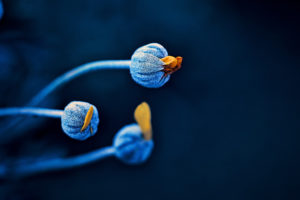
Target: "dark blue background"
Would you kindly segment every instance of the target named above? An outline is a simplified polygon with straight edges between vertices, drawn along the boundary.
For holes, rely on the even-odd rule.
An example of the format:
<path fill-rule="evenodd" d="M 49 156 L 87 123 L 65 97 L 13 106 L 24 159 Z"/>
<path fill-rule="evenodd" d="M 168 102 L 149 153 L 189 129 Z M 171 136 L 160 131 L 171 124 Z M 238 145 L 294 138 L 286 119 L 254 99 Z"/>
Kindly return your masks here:
<path fill-rule="evenodd" d="M 73 141 L 63 134 L 58 120 L 48 119 L 34 119 L 1 138 L 2 142 L 0 158 L 4 160 L 26 156 L 39 156 L 54 153 L 76 155 L 111 144 L 114 135 L 123 125 L 134 122 L 132 114 L 136 105 L 146 100 L 152 108 L 155 149 L 148 163 L 137 167 L 127 166 L 112 158 L 76 169 L 39 175 L 20 180 L 0 182 L 0 199 L 7 199 L 152 199 L 295 199 L 299 199 L 300 165 L 300 130 L 299 81 L 300 69 L 299 33 L 300 4 L 295 1 L 282 1 L 270 3 L 258 0 L 249 2 L 197 0 L 174 1 L 154 0 L 149 1 L 127 0 L 109 0 L 105 1 L 87 0 L 6 0 L 4 4 L 5 13 L 0 25 L 0 93 L 0 107 L 21 106 L 55 77 L 80 64 L 94 60 L 113 59 L 129 59 L 134 50 L 140 46 L 152 42 L 157 42 L 165 46 L 171 55 L 184 57 L 182 69 L 174 74 L 166 85 L 159 89 L 147 89 L 135 84 L 127 71 L 105 71 L 87 75 L 75 80 L 52 95 L 43 103 L 45 107 L 62 108 L 73 99 L 87 101 L 99 107 L 101 120 L 98 134 L 85 142 Z"/>

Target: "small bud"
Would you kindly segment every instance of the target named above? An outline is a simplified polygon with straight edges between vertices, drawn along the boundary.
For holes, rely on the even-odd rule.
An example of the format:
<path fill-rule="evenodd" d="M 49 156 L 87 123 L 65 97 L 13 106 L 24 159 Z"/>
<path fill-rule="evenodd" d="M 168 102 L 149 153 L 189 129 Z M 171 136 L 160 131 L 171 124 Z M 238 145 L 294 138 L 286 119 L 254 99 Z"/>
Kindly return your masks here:
<path fill-rule="evenodd" d="M 65 107 L 63 114 L 61 118 L 61 125 L 64 132 L 70 137 L 77 140 L 85 140 L 90 137 L 94 135 L 97 131 L 98 126 L 99 122 L 99 118 L 97 109 L 95 106 L 85 102 L 78 101 L 74 101 L 70 103 Z"/>

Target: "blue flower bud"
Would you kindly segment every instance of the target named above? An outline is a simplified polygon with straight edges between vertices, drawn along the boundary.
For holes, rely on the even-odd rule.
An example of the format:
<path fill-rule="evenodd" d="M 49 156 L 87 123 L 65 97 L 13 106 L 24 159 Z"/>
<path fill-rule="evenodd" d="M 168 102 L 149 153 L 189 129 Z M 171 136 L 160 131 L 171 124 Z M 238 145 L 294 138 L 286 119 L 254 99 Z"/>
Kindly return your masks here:
<path fill-rule="evenodd" d="M 120 159 L 122 161 L 127 164 L 135 165 L 136 164 L 140 164 L 144 162 L 148 159 L 151 154 L 154 144 L 152 139 L 150 140 L 145 140 L 141 131 L 140 127 L 136 124 L 131 124 L 122 128 L 116 135 L 114 139 L 113 146 L 115 147 L 116 151 L 116 157 Z"/>
<path fill-rule="evenodd" d="M 131 58 L 130 72 L 132 77 L 135 82 L 145 87 L 152 88 L 158 88 L 164 85 L 170 78 L 170 74 L 178 70 L 181 66 L 182 57 L 175 58 L 171 56 L 168 56 L 167 50 L 161 45 L 157 43 L 152 43 L 147 45 L 146 45 L 139 48 L 135 51 Z M 168 58 L 172 58 L 172 63 L 170 62 Z M 168 62 L 165 62 L 164 58 L 167 58 Z"/>
<path fill-rule="evenodd" d="M 61 118 L 61 125 L 64 132 L 70 137 L 77 140 L 84 140 L 94 135 L 97 131 L 99 120 L 98 112 L 95 106 L 85 102 L 78 101 L 74 101 L 70 103 L 65 107 L 65 108 Z"/>

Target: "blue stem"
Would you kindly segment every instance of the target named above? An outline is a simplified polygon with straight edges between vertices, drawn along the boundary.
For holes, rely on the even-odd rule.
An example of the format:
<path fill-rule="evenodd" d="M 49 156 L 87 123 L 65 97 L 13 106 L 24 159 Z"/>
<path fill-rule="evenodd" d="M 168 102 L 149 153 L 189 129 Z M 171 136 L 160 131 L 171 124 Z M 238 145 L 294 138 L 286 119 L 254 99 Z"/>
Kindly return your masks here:
<path fill-rule="evenodd" d="M 111 146 L 107 147 L 105 147 L 85 154 L 68 158 L 56 158 L 43 161 L 35 162 L 36 163 L 25 164 L 14 166 L 9 167 L 9 169 L 3 170 L 1 171 L 6 171 L 5 175 L 15 177 L 21 177 L 28 176 L 33 174 L 45 172 L 49 171 L 53 171 L 78 167 L 109 157 L 115 155 L 115 148 Z"/>
<path fill-rule="evenodd" d="M 62 115 L 64 111 L 62 110 L 48 109 L 40 108 L 28 107 L 25 107 L 21 108 L 4 108 L 0 109 L 0 117 L 4 116 L 15 115 L 25 115 L 38 116 L 56 118 L 61 118 Z"/>
<path fill-rule="evenodd" d="M 81 65 L 65 73 L 57 78 L 53 81 L 35 96 L 27 105 L 30 106 L 35 106 L 39 104 L 43 99 L 56 89 L 61 86 L 82 75 L 95 71 L 109 69 L 129 69 L 131 61 L 129 60 L 123 60 L 117 61 L 112 60 L 108 61 L 96 61 Z"/>
<path fill-rule="evenodd" d="M 65 73 L 58 77 L 49 84 L 43 89 L 35 96 L 33 97 L 29 103 L 27 103 L 27 106 L 36 106 L 49 95 L 49 94 L 65 84 L 76 78 L 80 76 L 91 72 L 109 69 L 129 69 L 130 67 L 131 61 L 129 60 L 109 60 L 107 61 L 96 61 L 84 64 L 77 67 Z M 16 118 L 7 123 L 2 125 L 0 128 L 0 133 L 3 133 L 9 130 L 19 122 L 22 120 L 20 118 Z"/>

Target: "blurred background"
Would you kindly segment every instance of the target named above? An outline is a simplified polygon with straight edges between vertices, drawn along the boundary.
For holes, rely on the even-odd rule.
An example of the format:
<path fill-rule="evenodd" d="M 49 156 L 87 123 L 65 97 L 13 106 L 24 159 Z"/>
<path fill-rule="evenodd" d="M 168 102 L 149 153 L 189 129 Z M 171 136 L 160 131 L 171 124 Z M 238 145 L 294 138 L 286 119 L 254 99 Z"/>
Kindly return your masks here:
<path fill-rule="evenodd" d="M 126 166 L 113 157 L 84 167 L 64 171 L 41 174 L 19 180 L 1 180 L 0 185 L 0 199 L 46 199 L 146 199 L 252 199 L 298 199 L 300 182 L 300 144 L 300 97 L 299 93 L 300 57 L 299 40 L 300 4 L 295 1 L 278 1 L 272 3 L 256 0 L 242 3 L 237 1 L 186 0 L 182 1 L 160 0 L 143 1 L 135 0 L 3 0 L 4 15 L 0 23 L 0 107 L 21 106 L 57 76 L 76 66 L 90 61 L 112 59 L 129 59 L 136 48 L 148 43 L 157 42 L 165 46 L 170 55 L 183 57 L 183 68 L 172 75 L 171 80 L 161 89 L 147 89 L 136 84 L 131 78 L 128 71 L 103 71 L 80 77 L 49 96 L 42 106 L 52 108 L 63 109 L 71 100 L 82 100 L 96 105 L 100 112 L 99 132 L 93 137 L 83 142 L 71 140 L 62 132 L 59 120 L 34 118 L 14 128 L 11 132 L 0 135 L 0 161 L 22 158 L 47 157 L 54 155 L 73 156 L 110 145 L 115 134 L 124 125 L 134 122 L 133 115 L 134 108 L 142 101 L 147 101 L 152 108 L 155 149 L 148 162 L 140 166 Z M 5 125 L 10 119 L 1 118 L 0 123 Z"/>

